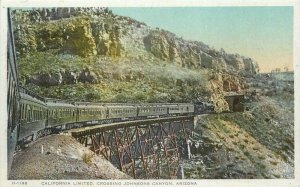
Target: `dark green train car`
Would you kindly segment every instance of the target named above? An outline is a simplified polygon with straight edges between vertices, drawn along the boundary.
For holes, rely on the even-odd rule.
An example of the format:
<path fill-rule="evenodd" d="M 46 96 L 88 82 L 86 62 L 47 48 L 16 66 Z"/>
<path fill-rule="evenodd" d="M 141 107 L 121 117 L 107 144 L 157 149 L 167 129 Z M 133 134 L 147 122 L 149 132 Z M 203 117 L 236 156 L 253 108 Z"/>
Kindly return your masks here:
<path fill-rule="evenodd" d="M 166 105 L 156 104 L 145 104 L 138 107 L 138 116 L 146 116 L 150 117 L 154 116 L 156 117 L 158 116 L 167 114 L 168 110 L 168 107 Z"/>
<path fill-rule="evenodd" d="M 115 119 L 123 119 L 123 120 L 138 116 L 137 115 L 137 107 L 133 105 L 123 105 L 121 106 L 107 106 L 108 110 L 108 118 Z"/>
<path fill-rule="evenodd" d="M 48 113 L 48 121 L 46 125 L 47 128 L 57 126 L 61 126 L 69 123 L 73 123 L 76 122 L 76 113 L 77 111 L 75 106 L 70 102 L 61 100 L 51 99 L 47 99 L 47 103 Z"/>
<path fill-rule="evenodd" d="M 107 115 L 107 111 L 106 107 L 102 106 L 102 104 L 93 103 L 85 102 L 75 102 L 74 104 L 78 111 L 77 112 L 78 115 L 77 120 L 79 122 L 86 122 L 90 121 L 106 119 Z"/>
<path fill-rule="evenodd" d="M 21 93 L 20 94 L 21 97 L 20 102 L 20 124 L 19 135 L 18 139 L 21 140 L 26 137 L 33 135 L 36 135 L 37 132 L 45 128 L 45 126 L 47 118 L 47 108 L 46 104 L 42 101 L 27 94 Z"/>

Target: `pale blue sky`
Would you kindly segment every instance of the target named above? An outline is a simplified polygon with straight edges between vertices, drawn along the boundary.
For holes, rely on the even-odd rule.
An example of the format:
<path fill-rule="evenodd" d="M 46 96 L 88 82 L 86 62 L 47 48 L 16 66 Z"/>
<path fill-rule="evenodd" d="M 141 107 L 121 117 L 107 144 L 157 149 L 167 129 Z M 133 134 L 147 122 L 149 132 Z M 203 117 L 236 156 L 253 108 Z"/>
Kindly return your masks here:
<path fill-rule="evenodd" d="M 152 27 L 159 27 L 168 30 L 185 39 L 192 40 L 199 40 L 217 49 L 224 48 L 226 52 L 234 53 L 238 53 L 245 56 L 251 57 L 258 61 L 262 71 L 269 71 L 277 67 L 282 68 L 287 65 L 292 70 L 293 52 L 293 7 L 188 7 L 166 8 L 147 8 L 111 8 L 114 13 L 121 15 L 128 16 L 143 22 Z"/>

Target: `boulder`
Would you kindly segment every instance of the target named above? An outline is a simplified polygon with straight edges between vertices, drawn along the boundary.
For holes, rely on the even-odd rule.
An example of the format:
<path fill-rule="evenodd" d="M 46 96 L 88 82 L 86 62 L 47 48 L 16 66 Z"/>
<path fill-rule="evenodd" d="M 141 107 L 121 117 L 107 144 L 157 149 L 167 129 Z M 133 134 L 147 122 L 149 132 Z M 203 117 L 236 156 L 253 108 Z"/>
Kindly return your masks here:
<path fill-rule="evenodd" d="M 99 82 L 99 81 L 95 73 L 91 71 L 87 68 L 86 68 L 80 72 L 78 77 L 78 81 L 84 83 L 92 83 L 94 84 Z"/>

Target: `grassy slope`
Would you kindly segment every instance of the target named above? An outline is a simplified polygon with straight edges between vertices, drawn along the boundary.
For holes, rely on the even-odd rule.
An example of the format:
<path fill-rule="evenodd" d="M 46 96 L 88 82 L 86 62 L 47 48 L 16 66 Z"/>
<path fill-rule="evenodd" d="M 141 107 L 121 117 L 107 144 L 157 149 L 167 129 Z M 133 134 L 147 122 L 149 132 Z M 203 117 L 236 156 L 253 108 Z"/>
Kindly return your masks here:
<path fill-rule="evenodd" d="M 62 85 L 47 87 L 39 87 L 32 85 L 26 85 L 31 89 L 47 97 L 52 97 L 66 99 L 93 101 L 114 102 L 188 102 L 200 96 L 209 96 L 208 80 L 210 75 L 208 70 L 193 70 L 180 67 L 179 65 L 165 62 L 142 62 L 138 59 L 134 58 L 120 58 L 116 59 L 100 56 L 96 56 L 87 58 L 83 58 L 76 56 L 64 55 L 56 55 L 46 52 L 37 52 L 28 57 L 21 59 L 20 64 L 20 78 L 23 82 L 37 73 L 41 74 L 50 73 L 57 73 L 66 71 L 78 73 L 83 69 L 87 68 L 94 72 L 98 80 L 97 84 L 78 83 L 71 85 Z"/>
<path fill-rule="evenodd" d="M 286 94 L 285 96 L 269 97 L 262 96 L 252 103 L 248 103 L 249 111 L 242 113 L 232 113 L 204 116 L 200 118 L 196 131 L 203 134 L 203 137 L 209 137 L 207 142 L 216 143 L 222 143 L 226 148 L 227 152 L 227 157 L 223 163 L 215 163 L 218 165 L 231 164 L 229 171 L 237 174 L 232 178 L 292 178 L 294 175 L 294 159 L 293 110 L 291 103 L 293 99 L 292 95 Z M 199 174 L 195 174 L 192 168 L 188 174 L 193 178 L 197 178 L 200 174 L 205 178 L 216 177 L 206 171 Z M 224 178 L 225 174 L 221 172 L 219 177 Z"/>

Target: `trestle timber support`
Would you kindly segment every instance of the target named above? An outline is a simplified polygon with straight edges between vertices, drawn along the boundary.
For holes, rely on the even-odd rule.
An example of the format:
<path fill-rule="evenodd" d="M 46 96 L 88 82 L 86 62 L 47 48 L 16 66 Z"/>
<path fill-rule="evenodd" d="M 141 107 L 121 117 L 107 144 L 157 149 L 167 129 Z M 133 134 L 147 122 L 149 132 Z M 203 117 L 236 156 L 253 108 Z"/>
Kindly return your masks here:
<path fill-rule="evenodd" d="M 72 136 L 76 138 L 79 142 L 88 147 L 98 155 L 106 159 L 119 169 L 134 178 L 141 179 L 157 179 L 161 178 L 168 179 L 177 178 L 180 158 L 187 149 L 187 145 L 186 143 L 189 138 L 190 132 L 193 127 L 194 120 L 194 116 L 185 116 L 181 117 L 174 117 L 125 122 L 106 125 L 101 125 L 83 129 L 78 129 L 71 131 Z"/>

